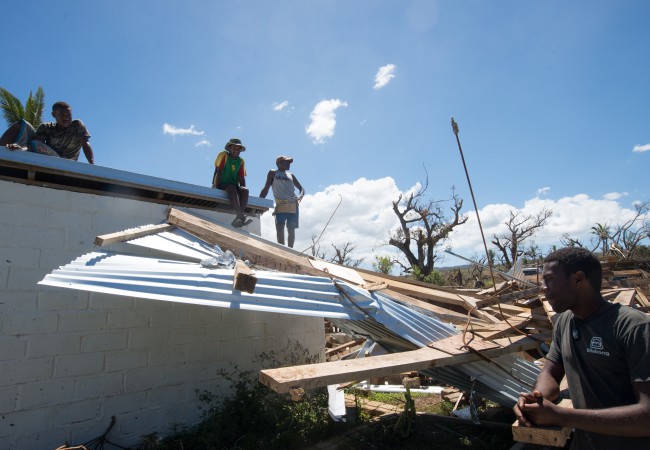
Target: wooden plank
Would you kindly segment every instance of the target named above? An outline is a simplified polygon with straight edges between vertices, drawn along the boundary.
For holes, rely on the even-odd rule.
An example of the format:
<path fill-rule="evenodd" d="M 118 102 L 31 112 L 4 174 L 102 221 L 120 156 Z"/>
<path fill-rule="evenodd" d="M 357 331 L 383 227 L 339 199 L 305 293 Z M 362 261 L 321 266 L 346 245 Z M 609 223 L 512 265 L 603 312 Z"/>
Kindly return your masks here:
<path fill-rule="evenodd" d="M 288 266 L 299 268 L 301 273 L 309 275 L 326 276 L 324 272 L 312 267 L 307 258 L 299 254 L 295 254 L 278 246 L 271 244 L 253 235 L 218 225 L 171 207 L 166 221 L 185 230 L 211 244 L 219 244 L 222 248 L 229 249 L 236 255 L 242 250 L 253 255 L 270 258 Z"/>
<path fill-rule="evenodd" d="M 498 303 L 504 303 L 526 298 L 533 297 L 540 294 L 542 288 L 538 287 L 534 287 L 532 288 L 523 290 L 499 295 L 497 297 L 493 297 L 486 299 L 480 299 L 476 301 L 477 306 L 480 308 Z"/>
<path fill-rule="evenodd" d="M 641 289 L 641 288 L 636 287 L 638 288 L 635 289 L 637 302 L 643 307 L 650 307 L 650 302 L 645 294 Z"/>
<path fill-rule="evenodd" d="M 513 440 L 519 442 L 527 443 L 546 446 L 560 447 L 564 447 L 572 431 L 572 428 L 566 427 L 550 427 L 530 426 L 532 427 L 521 426 L 517 420 L 512 427 Z M 570 399 L 563 399 L 558 405 L 570 408 L 572 404 Z"/>
<path fill-rule="evenodd" d="M 617 296 L 614 298 L 613 303 L 617 303 L 628 306 L 632 306 L 631 305 L 634 299 L 635 294 L 635 290 L 631 289 L 628 290 L 619 292 Z"/>
<path fill-rule="evenodd" d="M 286 393 L 290 388 L 299 387 L 306 389 L 311 389 L 332 384 L 339 384 L 354 380 L 361 380 L 403 372 L 417 371 L 452 365 L 460 364 L 480 360 L 480 356 L 468 350 L 456 355 L 451 355 L 440 350 L 424 347 L 417 350 L 376 356 L 352 360 L 347 360 L 272 369 L 261 370 L 259 377 L 260 382 L 275 391 L 281 393 Z M 518 338 L 500 340 L 495 342 L 501 347 L 486 350 L 482 353 L 487 357 L 492 358 L 498 356 L 536 348 L 539 341 L 523 336 Z"/>
<path fill-rule="evenodd" d="M 474 315 L 489 322 L 496 323 L 500 320 L 491 315 L 478 309 L 476 305 L 477 298 L 464 294 L 436 289 L 435 287 L 425 287 L 382 277 L 381 274 L 372 274 L 365 272 L 359 272 L 367 283 L 387 282 L 389 289 L 399 292 L 406 295 L 422 299 L 448 304 L 460 306 L 469 311 Z"/>
<path fill-rule="evenodd" d="M 235 264 L 235 269 L 233 279 L 233 289 L 244 292 L 253 293 L 257 282 L 257 278 L 254 274 L 252 270 L 241 260 L 237 260 Z"/>
<path fill-rule="evenodd" d="M 320 270 L 324 272 L 326 271 L 334 277 L 347 280 L 359 285 L 365 284 L 364 280 L 354 269 L 344 266 L 321 260 L 310 259 L 306 260 L 311 264 L 313 268 Z"/>
<path fill-rule="evenodd" d="M 422 309 L 430 311 L 444 321 L 446 321 L 455 325 L 460 325 L 464 326 L 468 323 L 468 318 L 467 314 L 463 314 L 420 300 L 414 298 L 398 292 L 387 289 L 386 293 L 392 297 L 400 301 L 411 304 Z M 472 323 L 481 326 L 487 325 L 489 323 L 480 319 L 472 318 Z"/>
<path fill-rule="evenodd" d="M 119 242 L 123 242 L 141 237 L 159 233 L 167 231 L 171 231 L 175 226 L 166 223 L 165 224 L 153 225 L 148 225 L 123 231 L 102 235 L 96 236 L 94 243 L 98 246 L 104 246 Z"/>

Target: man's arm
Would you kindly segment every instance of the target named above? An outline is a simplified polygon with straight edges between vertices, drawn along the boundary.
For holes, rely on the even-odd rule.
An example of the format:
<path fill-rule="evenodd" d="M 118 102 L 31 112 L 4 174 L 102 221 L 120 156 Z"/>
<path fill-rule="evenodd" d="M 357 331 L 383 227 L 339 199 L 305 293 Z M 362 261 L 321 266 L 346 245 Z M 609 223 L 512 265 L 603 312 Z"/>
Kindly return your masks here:
<path fill-rule="evenodd" d="M 295 175 L 292 176 L 293 180 L 293 183 L 296 188 L 299 189 L 300 192 L 298 197 L 298 201 L 302 200 L 303 196 L 304 198 L 305 193 L 303 188 L 295 176 Z"/>
<path fill-rule="evenodd" d="M 93 164 L 94 164 L 94 156 L 92 148 L 89 142 L 87 140 L 82 146 L 83 151 L 88 163 Z"/>
<path fill-rule="evenodd" d="M 223 169 L 219 166 L 215 166 L 215 171 L 213 177 L 213 183 L 212 188 L 218 188 L 220 184 L 220 181 Z"/>
<path fill-rule="evenodd" d="M 275 170 L 270 170 L 267 175 L 266 183 L 261 191 L 259 195 L 260 198 L 266 198 L 266 197 L 271 186 L 275 175 Z"/>
<path fill-rule="evenodd" d="M 637 397 L 637 403 L 623 406 L 601 409 L 577 409 L 563 408 L 546 401 L 541 405 L 527 403 L 523 405 L 525 415 L 538 425 L 558 425 L 576 428 L 587 431 L 608 435 L 635 437 L 650 436 L 650 381 L 632 383 Z"/>
<path fill-rule="evenodd" d="M 560 363 L 556 363 L 550 360 L 546 359 L 538 377 L 532 392 L 521 393 L 517 403 L 513 409 L 516 417 L 520 423 L 527 426 L 531 426 L 532 422 L 538 425 L 541 425 L 536 419 L 534 412 L 530 413 L 526 406 L 531 405 L 550 404 L 558 397 L 560 390 L 560 383 L 565 375 L 564 366 Z"/>

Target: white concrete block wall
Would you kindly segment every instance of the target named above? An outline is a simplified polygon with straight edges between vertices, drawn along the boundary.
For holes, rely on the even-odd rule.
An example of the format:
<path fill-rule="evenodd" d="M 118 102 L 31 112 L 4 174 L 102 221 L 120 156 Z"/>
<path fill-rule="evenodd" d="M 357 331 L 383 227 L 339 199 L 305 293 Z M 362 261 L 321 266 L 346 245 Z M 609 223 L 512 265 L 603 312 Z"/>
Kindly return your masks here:
<path fill-rule="evenodd" d="M 217 370 L 231 368 L 250 369 L 260 352 L 283 349 L 288 339 L 299 342 L 315 354 L 322 352 L 324 339 L 322 319 L 204 307 L 57 289 L 36 285 L 47 273 L 94 249 L 95 236 L 147 224 L 164 222 L 168 207 L 159 204 L 38 187 L 0 180 L 0 449 L 53 449 L 65 443 L 82 444 L 102 434 L 116 415 L 117 422 L 108 438 L 122 445 L 134 445 L 142 436 L 155 432 L 163 434 L 176 424 L 191 425 L 200 419 L 196 389 L 218 392 L 222 384 L 216 376 Z M 205 210 L 190 211 L 208 219 L 230 222 L 231 216 Z M 259 233 L 259 220 L 251 226 Z"/>

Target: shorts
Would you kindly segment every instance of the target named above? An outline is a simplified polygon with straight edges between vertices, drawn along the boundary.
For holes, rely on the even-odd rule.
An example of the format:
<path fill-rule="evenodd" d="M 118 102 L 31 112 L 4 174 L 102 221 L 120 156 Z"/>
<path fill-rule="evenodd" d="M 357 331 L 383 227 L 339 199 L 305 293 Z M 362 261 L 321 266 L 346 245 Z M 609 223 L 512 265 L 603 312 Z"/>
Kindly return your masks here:
<path fill-rule="evenodd" d="M 48 155 L 51 156 L 60 156 L 57 152 L 48 145 L 42 142 L 32 140 L 35 133 L 33 126 L 25 120 L 21 118 L 21 126 L 15 142 L 23 147 L 27 147 L 30 152 Z"/>
<path fill-rule="evenodd" d="M 286 222 L 287 228 L 291 229 L 295 229 L 299 228 L 299 210 L 300 209 L 296 208 L 296 213 L 275 213 L 275 220 L 276 226 L 284 226 Z"/>

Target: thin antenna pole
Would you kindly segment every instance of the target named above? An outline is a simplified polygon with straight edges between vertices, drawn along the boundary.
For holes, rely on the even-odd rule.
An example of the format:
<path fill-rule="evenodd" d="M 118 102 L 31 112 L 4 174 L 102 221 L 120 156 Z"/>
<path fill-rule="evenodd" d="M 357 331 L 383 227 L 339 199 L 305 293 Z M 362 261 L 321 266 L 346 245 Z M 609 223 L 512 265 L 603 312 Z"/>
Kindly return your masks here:
<path fill-rule="evenodd" d="M 459 137 L 459 128 L 453 117 L 451 117 L 451 121 L 452 129 L 455 135 L 458 147 L 468 183 L 473 203 L 476 213 L 478 223 L 480 230 L 491 278 L 492 277 L 493 287 L 496 294 L 496 283 L 492 266 L 492 262 L 490 258 L 482 225 L 471 182 Z"/>

